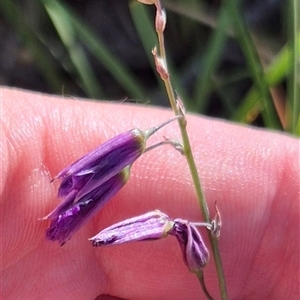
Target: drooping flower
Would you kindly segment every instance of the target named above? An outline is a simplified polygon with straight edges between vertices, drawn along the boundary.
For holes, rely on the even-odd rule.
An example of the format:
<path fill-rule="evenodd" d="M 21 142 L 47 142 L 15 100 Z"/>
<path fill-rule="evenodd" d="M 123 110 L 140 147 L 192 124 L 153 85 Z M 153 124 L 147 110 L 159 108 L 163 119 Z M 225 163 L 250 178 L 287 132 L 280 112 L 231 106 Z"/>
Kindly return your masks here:
<path fill-rule="evenodd" d="M 203 241 L 203 240 L 198 230 L 194 224 L 188 221 L 180 219 L 175 219 L 174 222 L 175 223 L 173 229 L 170 234 L 175 236 L 179 243 L 183 255 L 183 259 L 188 268 L 190 272 L 196 273 L 204 268 L 209 260 L 209 252 Z M 207 226 L 206 224 L 202 226 Z"/>
<path fill-rule="evenodd" d="M 94 247 L 95 246 L 116 245 L 134 241 L 150 240 L 159 239 L 167 236 L 167 235 L 172 228 L 174 223 L 168 216 L 158 210 L 156 210 L 151 212 L 132 218 L 126 220 L 115 224 L 103 230 L 93 237 L 89 239 Z"/>
<path fill-rule="evenodd" d="M 142 131 L 138 129 L 134 129 L 120 134 L 104 143 L 75 162 L 61 171 L 54 179 L 61 179 L 62 181 L 59 188 L 58 197 L 62 197 L 63 201 L 51 212 L 45 217 L 42 219 L 47 219 L 62 213 L 73 203 L 77 201 L 85 195 L 102 184 L 128 166 L 132 165 L 145 151 L 147 139 L 164 126 L 177 119 L 183 116 L 176 116 L 176 117 L 146 131 Z M 152 144 L 151 149 L 156 148 Z"/>
<path fill-rule="evenodd" d="M 58 192 L 58 197 L 65 198 L 46 218 L 52 217 L 55 215 L 63 213 L 72 203 L 76 202 L 94 189 L 100 186 L 127 166 L 131 165 L 145 150 L 146 137 L 144 132 L 134 128 L 133 130 L 120 134 L 104 143 L 75 162 L 61 171 L 54 179 L 62 179 Z"/>
<path fill-rule="evenodd" d="M 117 245 L 129 242 L 148 240 L 155 240 L 171 235 L 176 237 L 179 243 L 183 255 L 183 259 L 189 270 L 194 273 L 201 271 L 209 260 L 209 253 L 196 226 L 202 226 L 210 228 L 212 226 L 208 223 L 192 223 L 188 221 L 180 219 L 171 219 L 165 214 L 157 210 L 126 220 L 113 225 L 103 230 L 93 237 L 89 239 L 93 246 L 100 246 Z"/>
<path fill-rule="evenodd" d="M 63 180 L 60 186 L 58 196 L 61 197 L 68 195 L 74 189 L 78 190 L 77 198 L 79 198 L 112 177 L 125 167 L 132 164 L 143 152 L 145 148 L 146 137 L 143 131 L 138 129 L 134 129 L 118 135 L 104 143 L 99 147 L 92 151 L 63 170 L 55 177 L 63 179 Z"/>
<path fill-rule="evenodd" d="M 129 167 L 128 167 L 102 184 L 83 196 L 76 202 L 72 204 L 62 212 L 53 215 L 51 224 L 49 228 L 46 232 L 46 237 L 52 241 L 58 241 L 62 246 L 71 237 L 74 232 L 78 230 L 81 226 L 98 212 L 107 202 L 112 197 L 123 187 L 129 178 Z"/>
<path fill-rule="evenodd" d="M 156 144 L 146 148 L 147 139 L 164 126 L 177 119 L 183 116 L 177 116 L 160 125 L 145 131 L 134 129 L 121 134 L 109 140 L 81 158 L 60 172 L 54 179 L 62 179 L 57 196 L 63 198 L 62 202 L 52 211 L 41 220 L 52 219 L 50 227 L 47 231 L 47 237 L 51 240 L 57 240 L 63 244 L 80 226 L 100 209 L 113 196 L 120 190 L 128 179 L 129 175 L 129 169 L 134 162 L 146 151 L 167 143 L 172 144 L 168 141 Z"/>

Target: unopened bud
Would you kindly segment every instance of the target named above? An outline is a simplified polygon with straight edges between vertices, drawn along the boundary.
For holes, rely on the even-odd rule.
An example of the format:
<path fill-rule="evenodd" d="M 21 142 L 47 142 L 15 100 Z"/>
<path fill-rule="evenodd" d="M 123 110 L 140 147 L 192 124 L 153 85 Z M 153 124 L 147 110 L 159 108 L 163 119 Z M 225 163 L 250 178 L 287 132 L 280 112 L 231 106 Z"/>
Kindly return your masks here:
<path fill-rule="evenodd" d="M 183 256 L 183 259 L 188 268 L 190 272 L 196 273 L 203 269 L 209 260 L 209 254 L 208 250 L 205 245 L 200 234 L 195 225 L 187 221 L 179 219 L 174 219 L 175 224 L 174 227 L 170 234 L 174 235 L 177 239 L 181 248 Z"/>
<path fill-rule="evenodd" d="M 215 238 L 219 238 L 220 237 L 220 233 L 222 225 L 222 222 L 220 213 L 217 206 L 217 204 L 215 201 L 215 207 L 216 213 L 214 218 L 211 222 L 211 229 L 210 229 L 213 235 L 217 237 Z"/>
<path fill-rule="evenodd" d="M 165 60 L 158 56 L 156 47 L 152 50 L 152 54 L 153 54 L 156 67 L 156 69 L 162 80 L 167 80 L 169 78 L 169 74 L 167 68 L 167 66 Z"/>
<path fill-rule="evenodd" d="M 159 33 L 163 33 L 165 29 L 166 23 L 166 13 L 164 9 L 157 9 L 156 13 L 155 24 L 156 31 Z"/>
<path fill-rule="evenodd" d="M 151 240 L 159 239 L 167 236 L 168 232 L 173 228 L 174 222 L 166 215 L 158 210 L 157 210 L 135 217 L 126 220 L 115 224 L 105 229 L 100 232 L 95 236 L 89 239 L 93 246 L 99 246 L 116 245 L 134 241 Z"/>

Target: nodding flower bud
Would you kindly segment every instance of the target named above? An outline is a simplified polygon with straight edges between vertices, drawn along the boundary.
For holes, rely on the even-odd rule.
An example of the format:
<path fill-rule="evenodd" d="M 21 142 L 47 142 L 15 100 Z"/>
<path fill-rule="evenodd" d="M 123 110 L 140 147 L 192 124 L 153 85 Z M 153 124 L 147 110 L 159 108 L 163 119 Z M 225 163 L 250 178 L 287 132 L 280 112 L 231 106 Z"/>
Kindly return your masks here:
<path fill-rule="evenodd" d="M 62 197 L 63 201 L 51 212 L 45 217 L 43 219 L 52 218 L 62 213 L 74 203 L 75 203 L 124 169 L 127 166 L 132 165 L 135 160 L 145 151 L 145 144 L 148 137 L 141 130 L 133 129 L 133 130 L 120 134 L 101 145 L 61 171 L 54 179 L 62 179 L 58 192 L 58 197 Z"/>
<path fill-rule="evenodd" d="M 78 191 L 77 197 L 79 198 L 103 183 L 127 166 L 130 165 L 144 152 L 145 148 L 146 138 L 144 132 L 138 129 L 134 129 L 118 135 L 104 143 L 94 150 L 84 156 L 60 172 L 56 177 L 63 180 L 59 188 L 58 196 L 63 197 L 68 195 L 74 189 Z"/>
<path fill-rule="evenodd" d="M 65 209 L 65 205 L 76 201 L 118 173 L 127 166 L 131 165 L 145 152 L 147 139 L 164 126 L 177 119 L 183 116 L 176 116 L 176 117 L 146 131 L 142 131 L 138 129 L 134 129 L 118 135 L 104 143 L 75 162 L 61 171 L 54 179 L 62 179 L 57 196 L 65 198 L 63 202 L 52 212 L 44 218 L 48 218 L 57 212 L 59 213 Z M 152 144 L 151 149 L 156 148 Z"/>
<path fill-rule="evenodd" d="M 155 24 L 156 31 L 159 33 L 163 33 L 165 29 L 166 25 L 166 14 L 165 10 L 161 9 L 157 9 L 156 13 Z"/>
<path fill-rule="evenodd" d="M 166 62 L 166 60 L 159 56 L 157 52 L 157 48 L 155 46 L 154 48 L 152 51 L 152 52 L 154 59 L 155 64 L 157 73 L 159 74 L 162 80 L 166 80 L 169 78 L 170 74 L 169 74 Z"/>
<path fill-rule="evenodd" d="M 56 214 L 53 218 L 50 226 L 46 233 L 47 238 L 52 241 L 58 241 L 62 246 L 72 236 L 74 232 L 78 230 L 83 224 L 91 218 L 123 187 L 129 178 L 129 167 L 128 167 L 88 193 L 87 193 L 76 202 L 72 204 L 62 212 L 60 214 Z"/>
<path fill-rule="evenodd" d="M 175 236 L 179 243 L 183 255 L 183 259 L 188 268 L 190 272 L 196 273 L 203 269 L 209 260 L 209 252 L 204 243 L 200 234 L 198 230 L 194 224 L 188 221 L 179 219 L 174 219 L 175 224 L 170 234 Z"/>
<path fill-rule="evenodd" d="M 103 230 L 93 237 L 89 239 L 94 247 L 95 246 L 116 245 L 134 241 L 150 240 L 159 239 L 167 236 L 168 232 L 172 229 L 174 222 L 166 215 L 158 210 L 156 210 L 140 216 L 132 218 L 126 220 L 115 224 Z"/>
<path fill-rule="evenodd" d="M 61 171 L 54 179 L 62 179 L 57 196 L 62 197 L 63 201 L 51 212 L 47 216 L 41 219 L 52 219 L 51 225 L 47 232 L 47 237 L 51 240 L 58 240 L 63 243 L 66 241 L 75 230 L 73 228 L 78 227 L 82 223 L 76 220 L 81 219 L 87 219 L 92 213 L 82 212 L 90 209 L 95 210 L 99 210 L 103 205 L 100 203 L 106 203 L 125 183 L 130 175 L 124 175 L 129 173 L 128 169 L 144 152 L 155 148 L 168 142 L 156 144 L 146 148 L 147 139 L 164 126 L 177 119 L 183 116 L 176 116 L 176 117 L 148 130 L 144 131 L 137 129 L 133 129 L 124 133 L 120 134 L 101 145 Z M 94 206 L 94 202 L 99 203 Z M 70 225 L 70 229 L 66 228 Z M 70 233 L 66 233 L 69 229 Z"/>
<path fill-rule="evenodd" d="M 194 273 L 201 271 L 209 260 L 209 253 L 196 226 L 210 227 L 210 223 L 191 223 L 188 221 L 180 219 L 171 219 L 165 214 L 156 209 L 155 211 L 144 214 L 115 224 L 103 230 L 93 237 L 89 239 L 93 246 L 99 246 L 118 245 L 129 242 L 148 240 L 155 240 L 171 235 L 176 237 L 179 243 L 183 255 L 183 259 L 189 270 Z"/>

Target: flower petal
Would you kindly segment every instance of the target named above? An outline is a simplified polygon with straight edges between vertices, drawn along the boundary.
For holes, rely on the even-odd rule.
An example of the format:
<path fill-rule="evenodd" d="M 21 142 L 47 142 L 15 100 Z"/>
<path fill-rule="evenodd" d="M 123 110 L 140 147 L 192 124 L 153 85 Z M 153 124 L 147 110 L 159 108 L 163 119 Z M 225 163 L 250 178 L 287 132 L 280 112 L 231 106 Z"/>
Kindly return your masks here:
<path fill-rule="evenodd" d="M 200 270 L 203 269 L 209 260 L 209 252 L 204 243 L 200 234 L 195 225 L 187 221 L 179 219 L 174 220 L 175 223 L 173 231 L 169 233 L 176 236 L 182 251 L 184 261 L 190 271 L 191 272 L 196 273 Z"/>
<path fill-rule="evenodd" d="M 95 246 L 116 245 L 134 241 L 150 240 L 162 238 L 167 236 L 168 232 L 172 229 L 174 223 L 169 217 L 158 210 L 156 210 L 151 212 L 132 218 L 126 220 L 115 224 L 105 229 L 100 232 L 95 236 L 89 239 L 94 247 Z"/>
<path fill-rule="evenodd" d="M 59 178 L 63 179 L 58 194 L 59 197 L 66 197 L 73 189 L 78 191 L 77 199 L 94 189 L 96 186 L 100 185 L 115 175 L 127 166 L 132 164 L 144 151 L 146 139 L 143 132 L 137 129 L 133 129 L 133 130 L 120 134 L 104 143 L 94 150 L 84 156 L 60 172 L 55 179 Z"/>
<path fill-rule="evenodd" d="M 58 240 L 60 244 L 64 244 L 82 225 L 96 214 L 126 183 L 129 177 L 129 168 L 126 168 L 121 172 L 116 175 L 92 191 L 85 195 L 76 202 L 72 204 L 69 208 L 64 210 L 61 214 L 55 216 L 52 221 L 50 226 L 46 233 L 46 236 L 48 239 L 53 241 Z"/>

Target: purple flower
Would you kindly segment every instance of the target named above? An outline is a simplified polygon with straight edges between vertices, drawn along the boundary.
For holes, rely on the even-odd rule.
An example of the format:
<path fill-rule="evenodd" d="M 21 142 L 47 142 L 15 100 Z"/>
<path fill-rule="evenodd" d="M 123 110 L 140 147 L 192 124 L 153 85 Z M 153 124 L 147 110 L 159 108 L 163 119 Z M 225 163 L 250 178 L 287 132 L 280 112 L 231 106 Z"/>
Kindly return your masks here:
<path fill-rule="evenodd" d="M 63 201 L 43 219 L 52 218 L 63 213 L 70 208 L 73 203 L 75 203 L 88 194 L 99 187 L 108 180 L 120 172 L 126 167 L 131 165 L 145 150 L 146 136 L 143 132 L 137 129 L 133 129 L 133 130 L 123 133 L 109 140 L 94 150 L 90 152 L 60 172 L 54 179 L 62 179 L 58 192 L 58 197 L 62 197 Z"/>
<path fill-rule="evenodd" d="M 177 239 L 181 248 L 183 256 L 183 259 L 188 268 L 190 272 L 196 273 L 204 268 L 207 263 L 209 259 L 209 252 L 204 243 L 200 234 L 198 230 L 194 224 L 188 221 L 179 219 L 175 219 L 174 222 L 175 222 L 174 227 L 170 234 L 175 236 Z"/>
<path fill-rule="evenodd" d="M 71 237 L 74 232 L 78 230 L 81 226 L 98 212 L 107 202 L 115 194 L 125 185 L 129 177 L 129 168 L 125 169 L 82 197 L 76 202 L 71 204 L 67 207 L 65 207 L 64 211 L 59 213 L 58 212 L 51 214 L 52 221 L 50 226 L 46 233 L 47 238 L 52 241 L 58 241 L 62 246 Z"/>
<path fill-rule="evenodd" d="M 57 196 L 63 198 L 61 203 L 42 220 L 52 219 L 51 225 L 46 234 L 47 238 L 53 241 L 58 240 L 61 244 L 65 243 L 80 226 L 91 217 L 114 195 L 121 189 L 128 179 L 130 166 L 145 152 L 166 143 L 159 143 L 146 148 L 147 139 L 161 128 L 171 122 L 183 116 L 178 116 L 169 120 L 158 126 L 145 131 L 134 129 L 118 135 L 87 154 L 60 172 L 54 179 L 62 179 Z"/>
<path fill-rule="evenodd" d="M 65 197 L 75 190 L 77 191 L 76 198 L 80 198 L 115 175 L 127 166 L 132 164 L 145 150 L 146 136 L 140 129 L 134 129 L 118 135 L 104 143 L 75 162 L 60 172 L 55 179 L 59 178 L 63 180 L 59 188 L 58 197 Z"/>
<path fill-rule="evenodd" d="M 157 210 L 117 223 L 103 230 L 93 237 L 89 239 L 93 246 L 100 246 L 117 245 L 134 241 L 153 240 L 162 238 L 171 235 L 176 237 L 179 243 L 183 256 L 184 261 L 190 271 L 196 273 L 204 268 L 209 259 L 209 253 L 195 224 L 201 226 L 210 227 L 210 223 L 190 223 L 189 221 L 178 219 L 173 220 L 163 213 Z"/>
<path fill-rule="evenodd" d="M 64 212 L 71 204 L 76 202 L 84 196 L 96 188 L 121 171 L 126 167 L 132 165 L 146 150 L 155 148 L 163 143 L 153 145 L 146 149 L 146 145 L 147 139 L 164 126 L 183 116 L 178 116 L 169 120 L 158 126 L 145 131 L 137 129 L 133 129 L 124 133 L 120 134 L 104 143 L 75 162 L 61 171 L 54 179 L 62 179 L 58 192 L 58 197 L 64 198 L 62 202 L 51 212 L 42 219 L 47 219 Z"/>
<path fill-rule="evenodd" d="M 158 210 L 144 214 L 140 216 L 129 219 L 115 224 L 105 229 L 100 232 L 95 236 L 89 239 L 94 246 L 117 245 L 133 241 L 152 240 L 161 238 L 166 237 L 168 233 L 173 227 L 174 223 L 169 217 Z"/>

